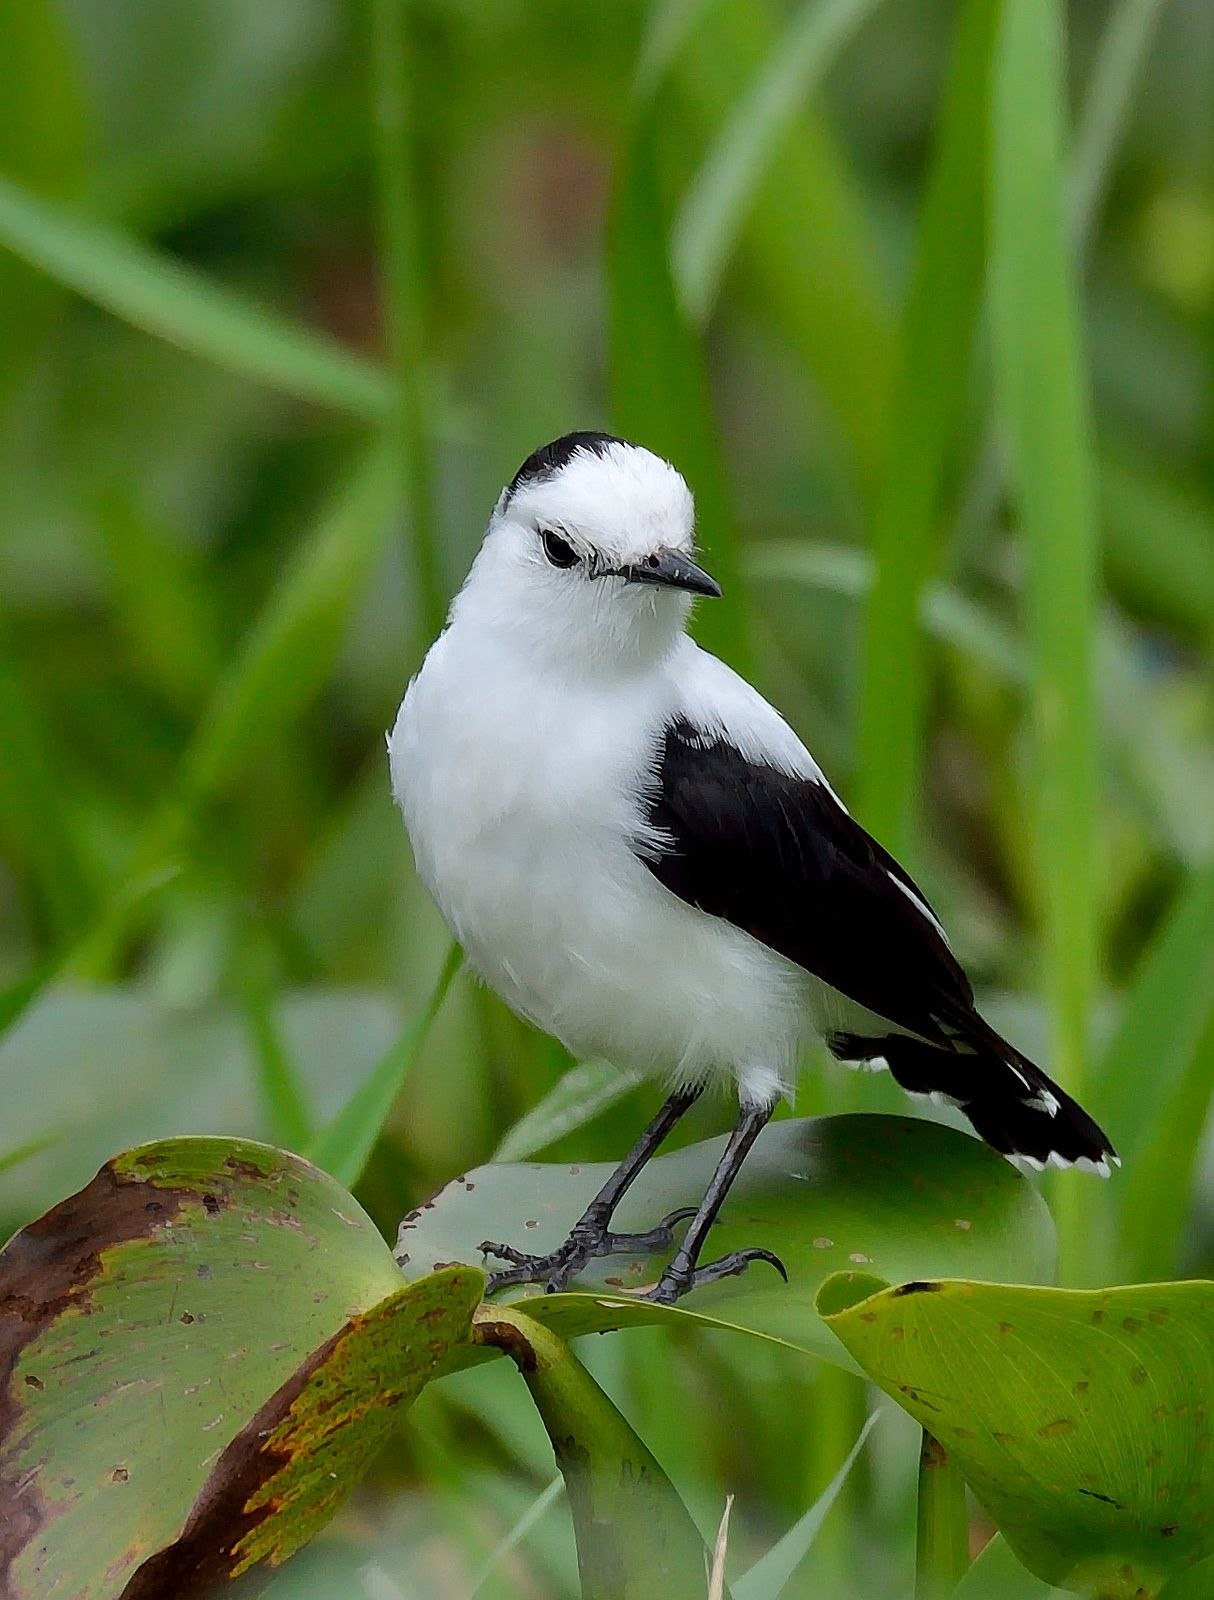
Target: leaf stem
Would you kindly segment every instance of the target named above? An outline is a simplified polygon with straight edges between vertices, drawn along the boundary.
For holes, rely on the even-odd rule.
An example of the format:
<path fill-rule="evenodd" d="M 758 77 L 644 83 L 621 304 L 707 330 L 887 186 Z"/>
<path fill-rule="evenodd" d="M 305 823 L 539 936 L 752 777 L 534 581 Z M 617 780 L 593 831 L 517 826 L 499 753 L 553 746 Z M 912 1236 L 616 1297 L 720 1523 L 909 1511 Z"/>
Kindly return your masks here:
<path fill-rule="evenodd" d="M 949 1600 L 968 1567 L 968 1524 L 964 1480 L 942 1444 L 924 1429 L 919 1463 L 915 1600 Z"/>

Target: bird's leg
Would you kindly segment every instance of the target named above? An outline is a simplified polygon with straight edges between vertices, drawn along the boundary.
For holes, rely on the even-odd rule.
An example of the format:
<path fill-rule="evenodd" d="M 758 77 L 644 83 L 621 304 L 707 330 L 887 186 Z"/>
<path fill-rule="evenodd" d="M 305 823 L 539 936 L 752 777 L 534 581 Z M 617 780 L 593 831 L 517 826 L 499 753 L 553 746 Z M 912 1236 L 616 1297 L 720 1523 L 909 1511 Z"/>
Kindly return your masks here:
<path fill-rule="evenodd" d="M 673 1225 L 694 1214 L 692 1206 L 672 1212 L 648 1233 L 615 1234 L 608 1229 L 615 1208 L 675 1124 L 698 1099 L 703 1089 L 696 1087 L 678 1090 L 668 1098 L 627 1156 L 613 1172 L 561 1245 L 547 1255 L 534 1256 L 507 1245 L 484 1241 L 480 1249 L 511 1263 L 509 1267 L 490 1275 L 487 1292 L 517 1284 L 545 1281 L 550 1293 L 561 1289 L 591 1258 L 609 1255 L 660 1251 L 673 1245 Z"/>
<path fill-rule="evenodd" d="M 662 1304 L 672 1304 L 690 1290 L 743 1272 L 751 1261 L 764 1260 L 777 1269 L 787 1282 L 787 1274 L 781 1261 L 770 1251 L 760 1248 L 741 1249 L 703 1266 L 697 1265 L 699 1255 L 709 1231 L 753 1143 L 770 1118 L 775 1107 L 774 1102 L 744 1107 L 701 1202 L 678 1250 L 653 1287 L 637 1296 Z"/>

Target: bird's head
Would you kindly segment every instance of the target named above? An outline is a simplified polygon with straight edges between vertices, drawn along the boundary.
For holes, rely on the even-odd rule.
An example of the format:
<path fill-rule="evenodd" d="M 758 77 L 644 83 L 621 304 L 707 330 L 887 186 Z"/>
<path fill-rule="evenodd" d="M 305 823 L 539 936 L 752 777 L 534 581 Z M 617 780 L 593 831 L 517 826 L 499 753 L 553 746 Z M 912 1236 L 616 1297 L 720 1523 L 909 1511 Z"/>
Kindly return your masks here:
<path fill-rule="evenodd" d="M 528 457 L 498 500 L 482 546 L 456 605 L 456 615 L 473 611 L 476 624 L 571 669 L 582 663 L 593 670 L 626 669 L 665 653 L 683 630 L 695 595 L 719 596 L 721 588 L 694 560 L 694 504 L 685 480 L 671 464 L 644 448 L 600 433 L 574 433 L 548 444 Z"/>

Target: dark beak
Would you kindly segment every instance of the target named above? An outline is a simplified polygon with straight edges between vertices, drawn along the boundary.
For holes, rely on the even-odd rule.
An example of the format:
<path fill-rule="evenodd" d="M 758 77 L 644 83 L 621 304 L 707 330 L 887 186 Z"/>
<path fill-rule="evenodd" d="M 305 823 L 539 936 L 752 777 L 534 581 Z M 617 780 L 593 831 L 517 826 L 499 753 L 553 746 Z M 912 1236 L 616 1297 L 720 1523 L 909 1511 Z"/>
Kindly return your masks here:
<path fill-rule="evenodd" d="M 683 553 L 668 549 L 660 549 L 636 564 L 620 569 L 619 575 L 624 577 L 627 582 L 657 585 L 679 589 L 700 595 L 718 597 L 722 595 L 721 587 L 714 578 Z"/>

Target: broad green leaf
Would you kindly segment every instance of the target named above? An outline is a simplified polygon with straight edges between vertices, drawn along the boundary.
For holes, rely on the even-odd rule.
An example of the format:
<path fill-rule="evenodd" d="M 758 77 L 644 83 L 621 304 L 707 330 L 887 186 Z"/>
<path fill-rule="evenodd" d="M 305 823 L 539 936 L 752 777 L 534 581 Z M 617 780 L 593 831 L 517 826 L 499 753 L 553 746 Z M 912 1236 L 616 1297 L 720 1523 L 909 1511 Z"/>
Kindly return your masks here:
<path fill-rule="evenodd" d="M 360 1179 L 377 1140 L 384 1130 L 401 1089 L 437 1015 L 463 959 L 461 950 L 454 943 L 450 948 L 429 1001 L 417 1017 L 412 1020 L 348 1102 L 314 1142 L 310 1153 L 320 1166 L 351 1187 Z"/>
<path fill-rule="evenodd" d="M 810 1551 L 826 1517 L 834 1505 L 880 1414 L 875 1410 L 869 1416 L 847 1457 L 817 1499 L 779 1541 L 733 1585 L 734 1600 L 779 1600 L 797 1569 Z"/>
<path fill-rule="evenodd" d="M 1214 1284 L 1195 1282 L 1082 1292 L 922 1279 L 891 1289 L 839 1278 L 824 1284 L 820 1304 L 827 1323 L 872 1379 L 943 1443 L 1023 1564 L 1044 1580 L 1108 1600 L 1152 1600 L 1167 1577 L 1214 1553 L 1214 1461 L 1210 1409 L 1214 1388 Z"/>
<path fill-rule="evenodd" d="M 581 1127 L 631 1092 L 645 1077 L 638 1071 L 618 1068 L 606 1061 L 593 1060 L 576 1065 L 561 1076 L 550 1092 L 511 1127 L 501 1140 L 494 1154 L 495 1163 L 522 1161 Z"/>
<path fill-rule="evenodd" d="M 365 1313 L 352 1316 L 334 1336 L 312 1354 L 252 1416 L 219 1457 L 203 1485 L 180 1537 L 142 1565 L 122 1592 L 122 1600 L 157 1600 L 168 1593 L 182 1600 L 207 1600 L 225 1580 L 240 1578 L 254 1570 L 254 1590 L 269 1581 L 270 1573 L 310 1541 L 331 1519 L 371 1463 L 408 1406 L 470 1335 L 472 1312 L 480 1298 L 484 1277 L 473 1271 L 452 1269 L 397 1290 Z"/>
<path fill-rule="evenodd" d="M 389 1422 L 380 1395 L 406 1400 L 466 1334 L 483 1280 L 478 1272 L 447 1272 L 405 1290 L 386 1246 L 363 1211 L 341 1186 L 298 1157 L 241 1140 L 196 1137 L 147 1145 L 110 1161 L 86 1188 L 16 1235 L 0 1256 L 0 1323 L 7 1418 L 0 1445 L 0 1525 L 9 1533 L 6 1594 L 31 1600 L 59 1591 L 92 1600 L 124 1595 L 194 1594 L 231 1564 L 283 1558 L 322 1524 Z"/>
<path fill-rule="evenodd" d="M 476 1338 L 505 1352 L 516 1363 L 542 1419 L 564 1479 L 577 1541 L 582 1600 L 670 1600 L 671 1595 L 694 1595 L 703 1587 L 707 1557 L 704 1543 L 682 1501 L 653 1455 L 559 1337 L 515 1307 L 486 1307 L 477 1315 Z"/>
<path fill-rule="evenodd" d="M 829 70 L 836 55 L 879 4 L 879 0 L 807 0 L 776 41 L 754 84 L 732 109 L 716 142 L 682 200 L 671 234 L 671 264 L 683 309 L 694 323 L 707 318 L 717 294 L 720 279 L 765 173 L 793 127 L 797 113 Z"/>
<path fill-rule="evenodd" d="M 1038 0 L 1005 0 L 1000 16 L 993 91 L 990 184 L 990 301 L 996 394 L 1008 445 L 1010 483 L 1027 555 L 1027 620 L 1033 675 L 1034 805 L 1031 823 L 1045 975 L 1051 1000 L 1054 1076 L 1082 1100 L 1089 1022 L 1097 982 L 1100 910 L 1094 817 L 1098 802 L 1095 636 L 1098 572 L 1096 497 L 1088 389 L 1080 331 L 1076 275 L 1064 228 L 1065 57 L 1062 6 Z M 1064 1269 L 1070 1271 L 1082 1252 L 1082 1190 L 1065 1189 L 1060 1214 Z"/>
<path fill-rule="evenodd" d="M 217 286 L 184 263 L 163 256 L 101 222 L 35 196 L 11 181 L 0 178 L 0 246 L 89 300 L 144 331 L 271 387 L 375 422 L 384 419 L 391 405 L 391 385 L 376 366 L 321 334 L 291 326 L 269 310 Z"/>
<path fill-rule="evenodd" d="M 971 352 L 985 278 L 985 172 L 991 62 L 1000 9 L 989 0 L 968 0 L 957 11 L 949 70 L 940 100 L 933 153 L 925 186 L 914 265 L 901 324 L 889 429 L 890 449 L 875 508 L 871 536 L 876 578 L 865 617 L 862 691 L 859 716 L 856 812 L 895 853 L 911 845 L 913 818 L 920 789 L 927 692 L 927 663 L 920 619 L 921 598 L 937 564 L 941 538 L 943 485 L 967 398 Z"/>
<path fill-rule="evenodd" d="M 615 1257 L 589 1264 L 576 1289 L 549 1296 L 537 1289 L 512 1302 L 565 1338 L 608 1328 L 658 1322 L 736 1328 L 776 1339 L 837 1364 L 852 1365 L 815 1310 L 815 1293 L 825 1276 L 850 1269 L 871 1269 L 890 1281 L 929 1274 L 1044 1282 L 1053 1274 L 1053 1232 L 1048 1212 L 1036 1191 L 994 1152 L 970 1137 L 937 1124 L 896 1117 L 858 1115 L 776 1122 L 762 1133 L 731 1192 L 708 1246 L 709 1257 L 758 1243 L 780 1255 L 790 1275 L 789 1285 L 759 1262 L 745 1274 L 698 1291 L 673 1308 L 632 1300 L 626 1291 L 655 1279 L 661 1257 Z M 610 1165 L 485 1166 L 458 1178 L 403 1222 L 397 1255 L 408 1278 L 425 1275 L 439 1263 L 485 1263 L 479 1246 L 486 1238 L 540 1253 L 558 1244 L 611 1171 Z M 700 1200 L 725 1142 L 718 1138 L 654 1159 L 620 1207 L 615 1224 L 621 1232 L 651 1228 L 665 1213 Z"/>

